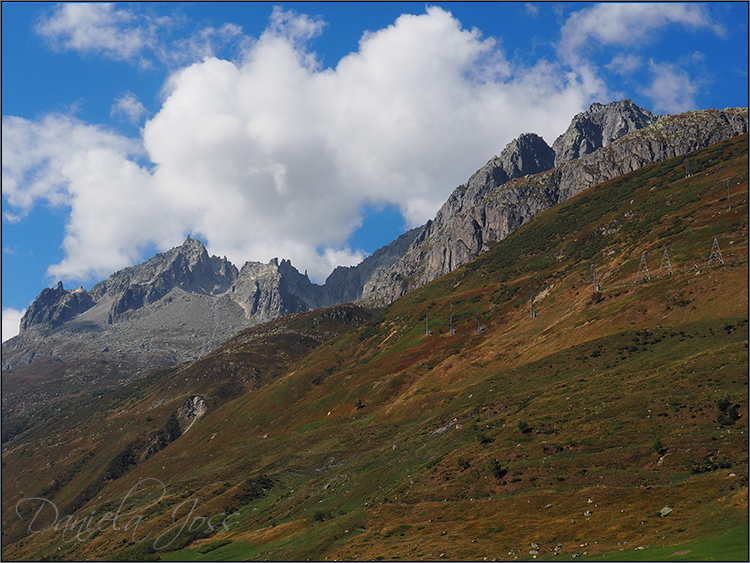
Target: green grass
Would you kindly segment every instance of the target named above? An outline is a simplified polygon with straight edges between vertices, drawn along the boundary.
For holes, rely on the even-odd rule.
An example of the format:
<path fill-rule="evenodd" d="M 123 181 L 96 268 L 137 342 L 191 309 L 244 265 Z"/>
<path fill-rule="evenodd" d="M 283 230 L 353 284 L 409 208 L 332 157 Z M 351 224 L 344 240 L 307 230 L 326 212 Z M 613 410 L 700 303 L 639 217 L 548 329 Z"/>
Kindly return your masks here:
<path fill-rule="evenodd" d="M 202 553 L 197 549 L 187 548 L 169 553 L 163 556 L 160 560 L 165 561 L 241 561 L 259 554 L 263 548 L 256 546 L 252 546 L 242 542 L 233 542 L 233 543 L 220 547 L 207 553 Z"/>
<path fill-rule="evenodd" d="M 748 522 L 743 522 L 725 533 L 708 538 L 668 547 L 651 547 L 640 550 L 636 549 L 628 549 L 589 559 L 593 561 L 749 561 L 748 536 Z M 673 555 L 677 552 L 689 551 L 688 553 L 681 553 Z"/>

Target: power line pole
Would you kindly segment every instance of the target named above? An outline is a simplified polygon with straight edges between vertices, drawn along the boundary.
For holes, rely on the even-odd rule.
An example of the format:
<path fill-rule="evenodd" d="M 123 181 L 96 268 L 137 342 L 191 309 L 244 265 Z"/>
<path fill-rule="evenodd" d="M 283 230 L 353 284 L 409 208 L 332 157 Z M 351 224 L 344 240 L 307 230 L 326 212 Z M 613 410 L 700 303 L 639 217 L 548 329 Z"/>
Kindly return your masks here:
<path fill-rule="evenodd" d="M 636 283 L 642 279 L 643 281 L 647 281 L 651 279 L 648 269 L 646 258 L 646 252 L 644 252 L 641 257 L 639 267 L 634 283 Z"/>
<path fill-rule="evenodd" d="M 533 293 L 530 293 L 530 318 L 533 319 L 536 317 L 536 311 L 534 310 L 533 301 Z"/>
<path fill-rule="evenodd" d="M 690 152 L 688 152 L 687 154 L 686 152 L 685 163 L 685 170 L 686 174 L 685 177 L 687 178 L 691 176 L 692 175 L 691 171 L 690 156 Z"/>
<path fill-rule="evenodd" d="M 481 320 L 481 313 L 482 312 L 478 311 L 477 316 L 477 323 L 478 321 L 477 328 L 477 332 L 480 333 L 481 333 L 482 329 Z"/>
<path fill-rule="evenodd" d="M 454 335 L 455 333 L 455 331 L 453 323 L 453 315 L 451 312 L 450 321 L 450 335 Z"/>
<path fill-rule="evenodd" d="M 713 262 L 716 258 L 721 264 L 725 264 L 724 263 L 717 238 L 714 239 L 710 255 L 708 261 L 709 264 Z"/>
<path fill-rule="evenodd" d="M 429 326 L 429 313 L 427 313 L 426 316 L 426 337 L 430 336 L 431 334 L 431 332 Z"/>
<path fill-rule="evenodd" d="M 663 252 L 659 271 L 657 275 L 657 279 L 659 277 L 664 269 L 671 275 L 673 274 L 673 271 L 668 253 L 668 249 L 665 248 Z"/>

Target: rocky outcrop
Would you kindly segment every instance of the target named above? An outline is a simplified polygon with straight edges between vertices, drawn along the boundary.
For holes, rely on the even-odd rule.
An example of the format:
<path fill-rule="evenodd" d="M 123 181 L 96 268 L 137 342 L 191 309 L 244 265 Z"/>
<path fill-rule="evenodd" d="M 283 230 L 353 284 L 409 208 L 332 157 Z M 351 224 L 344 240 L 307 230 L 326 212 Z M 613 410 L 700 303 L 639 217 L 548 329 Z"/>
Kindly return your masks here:
<path fill-rule="evenodd" d="M 369 281 L 379 271 L 385 271 L 402 258 L 420 232 L 420 228 L 416 228 L 406 232 L 389 244 L 379 249 L 356 266 L 348 267 L 337 267 L 327 278 L 324 286 L 327 298 L 331 305 L 341 303 L 353 302 L 361 298 L 364 288 Z"/>
<path fill-rule="evenodd" d="M 141 264 L 118 271 L 107 279 L 97 284 L 88 293 L 82 287 L 72 291 L 65 291 L 61 282 L 53 289 L 45 288 L 28 309 L 21 321 L 21 332 L 35 326 L 44 329 L 54 328 L 95 306 L 100 310 L 106 308 L 106 317 L 109 324 L 117 323 L 126 313 L 140 309 L 161 299 L 176 287 L 186 292 L 207 295 L 217 295 L 226 292 L 238 277 L 237 269 L 225 258 L 209 257 L 205 248 L 200 241 L 188 237 L 183 245 L 157 255 Z"/>
<path fill-rule="evenodd" d="M 119 271 L 106 280 L 94 286 L 90 292 L 93 299 L 98 303 L 110 302 L 108 323 L 115 323 L 127 312 L 139 309 L 164 297 L 174 288 L 179 288 L 186 292 L 207 295 L 217 295 L 225 292 L 237 280 L 238 271 L 226 258 L 210 257 L 200 241 L 188 237 L 182 245 L 160 254 L 141 264 Z"/>
<path fill-rule="evenodd" d="M 552 168 L 554 164 L 554 152 L 540 136 L 527 132 L 508 144 L 502 152 L 474 174 L 465 185 L 457 187 L 433 219 L 415 231 L 410 245 L 393 266 L 376 269 L 363 285 L 360 297 L 362 302 L 376 305 L 390 302 L 417 287 L 470 260 L 475 254 L 474 247 L 481 246 L 481 234 L 474 224 L 463 224 L 457 229 L 456 218 L 480 202 L 495 189 L 513 179 L 535 174 Z M 439 239 L 444 239 L 445 244 L 437 251 L 433 251 L 432 244 Z"/>
<path fill-rule="evenodd" d="M 378 272 L 365 286 L 362 301 L 373 305 L 387 303 L 471 260 L 511 233 L 538 213 L 594 185 L 651 164 L 690 152 L 747 132 L 748 124 L 748 108 L 730 109 L 722 110 L 704 110 L 662 117 L 644 129 L 632 132 L 581 158 L 570 161 L 554 169 L 499 184 L 493 184 L 494 159 L 472 177 L 467 185 L 459 187 L 440 211 L 434 222 L 427 222 L 403 258 L 387 270 Z M 466 194 L 483 193 L 481 198 L 471 197 L 467 205 Z M 471 186 L 477 180 L 481 187 Z"/>
<path fill-rule="evenodd" d="M 203 397 L 196 395 L 190 397 L 178 408 L 176 417 L 179 424 L 181 434 L 186 433 L 194 423 L 208 411 L 208 406 Z"/>
<path fill-rule="evenodd" d="M 581 158 L 605 146 L 625 135 L 644 128 L 656 122 L 661 117 L 637 106 L 630 99 L 626 99 L 605 105 L 598 103 L 593 103 L 587 111 L 577 114 L 566 131 L 554 141 L 553 148 L 555 157 L 554 166 L 560 166 L 575 159 Z"/>
<path fill-rule="evenodd" d="M 312 283 L 307 276 L 299 273 L 288 260 L 279 261 L 275 257 L 267 264 L 256 262 L 246 262 L 240 271 L 237 279 L 229 291 L 230 298 L 242 307 L 246 315 L 253 323 L 267 321 L 282 315 L 326 306 L 326 300 L 322 288 Z"/>
<path fill-rule="evenodd" d="M 61 281 L 54 289 L 45 288 L 27 310 L 21 320 L 20 327 L 20 333 L 36 325 L 45 325 L 51 327 L 56 327 L 84 312 L 94 305 L 94 301 L 84 288 L 80 287 L 72 291 L 65 290 Z"/>

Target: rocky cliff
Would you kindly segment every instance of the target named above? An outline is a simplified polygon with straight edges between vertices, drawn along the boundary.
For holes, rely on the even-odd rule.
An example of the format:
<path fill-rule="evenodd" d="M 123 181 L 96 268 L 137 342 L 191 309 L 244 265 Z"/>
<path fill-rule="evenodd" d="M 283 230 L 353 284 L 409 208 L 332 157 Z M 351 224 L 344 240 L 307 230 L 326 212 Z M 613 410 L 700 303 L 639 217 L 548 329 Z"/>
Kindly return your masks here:
<path fill-rule="evenodd" d="M 560 166 L 575 159 L 583 157 L 631 132 L 642 129 L 656 122 L 661 117 L 637 106 L 630 99 L 625 99 L 605 105 L 598 103 L 592 104 L 588 110 L 575 116 L 565 133 L 558 137 L 553 144 L 554 158 L 554 166 Z"/>
<path fill-rule="evenodd" d="M 56 327 L 84 312 L 94 305 L 94 301 L 84 288 L 80 287 L 72 291 L 65 290 L 61 281 L 55 288 L 45 288 L 27 310 L 20 323 L 20 333 L 35 325 L 46 325 L 50 327 Z"/>
<path fill-rule="evenodd" d="M 505 181 L 505 175 L 497 172 L 498 164 L 504 157 L 496 157 L 471 177 L 467 184 L 456 189 L 434 220 L 423 227 L 404 256 L 389 269 L 379 271 L 366 283 L 361 300 L 366 304 L 385 304 L 471 260 L 511 233 L 538 213 L 594 185 L 651 164 L 690 152 L 747 132 L 748 124 L 748 108 L 696 111 L 653 119 L 651 113 L 645 111 L 640 117 L 632 111 L 633 104 L 627 101 L 614 104 L 611 116 L 606 112 L 607 106 L 593 104 L 590 115 L 578 114 L 567 132 L 554 143 L 566 155 L 587 151 L 598 142 L 606 144 L 580 158 L 568 161 L 554 169 Z M 584 136 L 593 131 L 593 141 L 582 142 L 580 134 Z M 650 125 L 642 129 L 627 130 L 649 121 Z M 610 140 L 616 132 L 627 133 L 618 139 Z"/>

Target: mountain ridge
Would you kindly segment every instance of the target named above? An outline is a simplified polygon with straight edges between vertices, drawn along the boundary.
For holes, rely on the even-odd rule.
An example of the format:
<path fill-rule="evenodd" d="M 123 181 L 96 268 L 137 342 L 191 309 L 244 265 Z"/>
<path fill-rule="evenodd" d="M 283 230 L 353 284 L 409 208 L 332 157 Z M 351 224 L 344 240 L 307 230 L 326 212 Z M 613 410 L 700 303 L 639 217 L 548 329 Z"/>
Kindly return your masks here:
<path fill-rule="evenodd" d="M 557 153 L 537 134 L 523 134 L 453 192 L 431 222 L 405 233 L 356 266 L 335 268 L 323 286 L 314 284 L 287 260 L 272 259 L 268 264 L 248 262 L 239 270 L 225 258 L 210 257 L 202 243 L 189 237 L 182 245 L 122 271 L 95 285 L 89 293 L 84 290 L 45 289 L 24 316 L 22 334 L 3 343 L 3 378 L 14 370 L 20 385 L 35 363 L 45 359 L 50 377 L 73 382 L 77 359 L 94 357 L 104 363 L 89 368 L 110 386 L 120 376 L 126 382 L 153 370 L 199 357 L 245 327 L 283 315 L 352 301 L 368 306 L 381 306 L 475 258 L 540 212 L 597 183 L 663 159 L 682 154 L 747 131 L 747 108 L 699 111 L 659 118 L 626 100 L 605 105 L 593 104 L 589 110 L 575 117 L 568 130 L 555 141 L 562 154 L 590 152 L 553 169 Z M 79 392 L 92 384 L 91 376 L 73 388 Z M 4 403 L 14 396 L 27 396 L 20 387 L 17 393 L 3 394 Z M 39 391 L 38 400 L 50 400 L 49 393 Z"/>
<path fill-rule="evenodd" d="M 481 197 L 471 205 L 450 204 L 453 195 L 440 211 L 442 225 L 428 223 L 405 256 L 388 271 L 382 272 L 367 285 L 363 298 L 364 303 L 387 303 L 473 259 L 544 209 L 561 202 L 589 187 L 650 164 L 689 152 L 747 132 L 748 124 L 747 108 L 728 108 L 724 110 L 703 110 L 662 117 L 643 129 L 635 130 L 580 158 L 572 160 L 552 169 L 499 184 L 492 184 L 493 159 L 471 178 L 486 178 Z M 456 191 L 468 192 L 462 185 Z M 627 104 L 621 107 L 631 110 L 631 106 Z"/>

